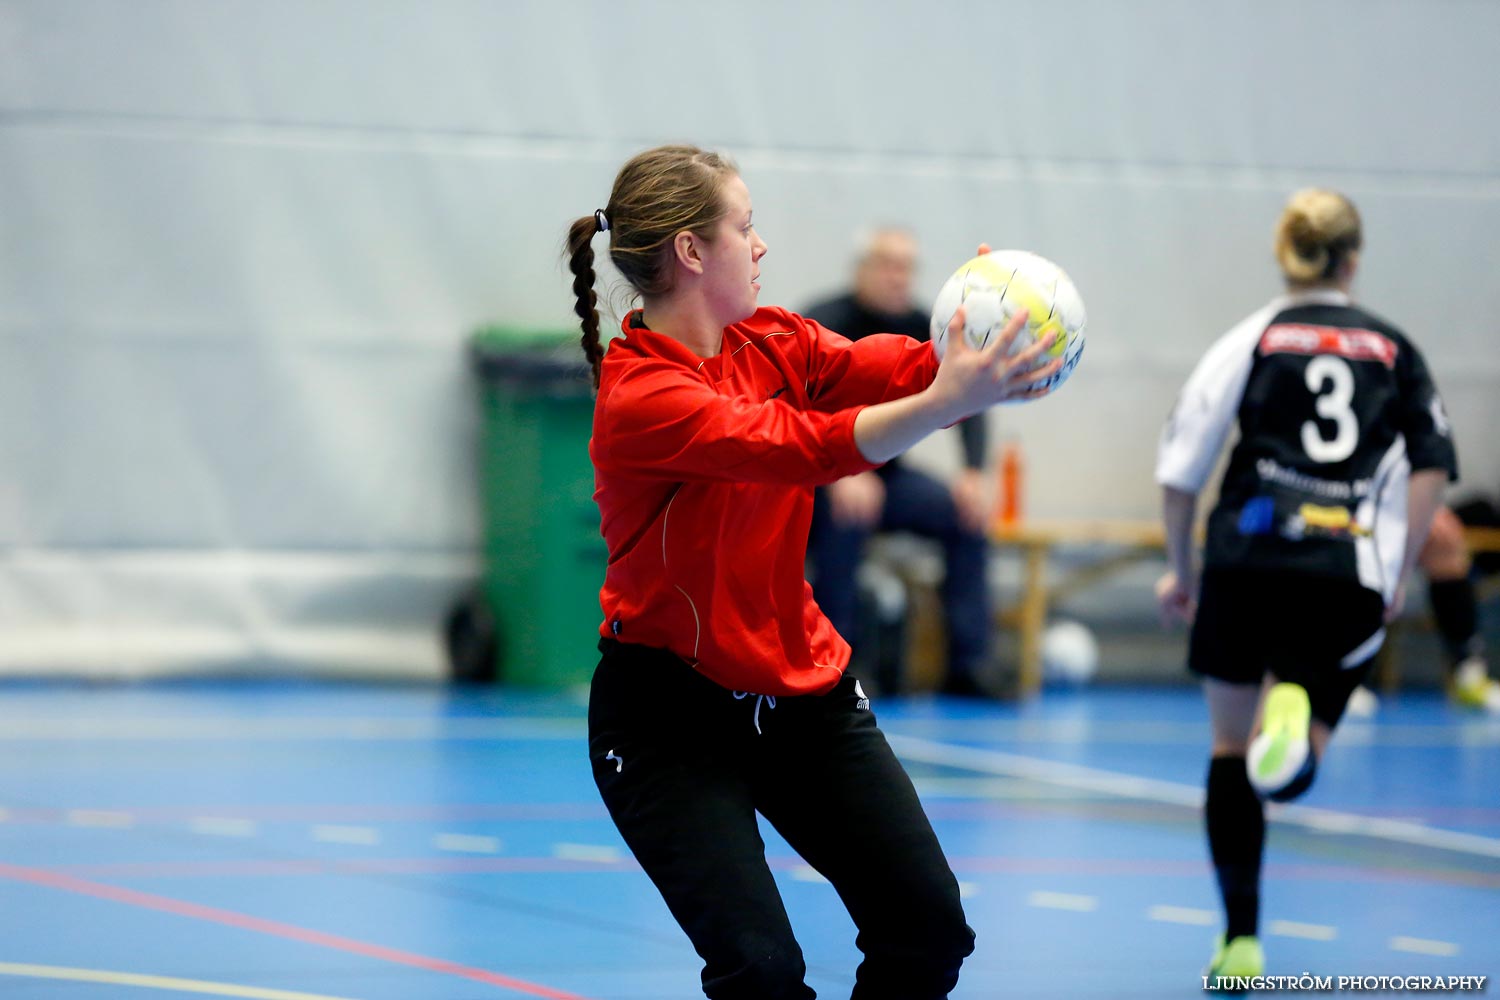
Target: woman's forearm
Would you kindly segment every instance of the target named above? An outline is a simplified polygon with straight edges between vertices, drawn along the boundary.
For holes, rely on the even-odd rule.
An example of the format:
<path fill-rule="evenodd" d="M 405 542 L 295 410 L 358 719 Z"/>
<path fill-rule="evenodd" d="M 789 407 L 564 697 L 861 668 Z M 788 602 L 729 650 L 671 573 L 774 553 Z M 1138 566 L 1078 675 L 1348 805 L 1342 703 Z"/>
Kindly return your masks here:
<path fill-rule="evenodd" d="M 1424 469 L 1411 473 L 1408 486 L 1407 521 L 1408 529 L 1401 578 L 1405 579 L 1413 569 L 1429 534 L 1434 516 L 1441 501 L 1448 479 L 1446 469 Z"/>
<path fill-rule="evenodd" d="M 883 463 L 901 454 L 933 432 L 956 422 L 969 414 L 959 411 L 955 404 L 933 393 L 930 388 L 913 395 L 866 407 L 857 414 L 854 425 L 854 440 L 860 452 L 870 462 Z"/>
<path fill-rule="evenodd" d="M 1192 531 L 1196 510 L 1197 495 L 1168 486 L 1163 486 L 1163 517 L 1166 551 L 1169 569 L 1176 574 L 1179 580 L 1186 581 L 1193 579 L 1194 567 L 1192 544 Z"/>

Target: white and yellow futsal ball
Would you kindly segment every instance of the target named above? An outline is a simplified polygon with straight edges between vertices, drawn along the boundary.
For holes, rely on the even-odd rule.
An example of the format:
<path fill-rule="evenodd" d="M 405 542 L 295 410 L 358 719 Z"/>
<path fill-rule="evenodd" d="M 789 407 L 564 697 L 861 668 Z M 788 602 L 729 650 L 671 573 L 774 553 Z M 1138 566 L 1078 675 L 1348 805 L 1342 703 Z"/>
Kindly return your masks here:
<path fill-rule="evenodd" d="M 1054 330 L 1059 337 L 1043 356 L 1043 364 L 1061 356 L 1064 360 L 1060 369 L 1037 387 L 1051 393 L 1069 377 L 1083 355 L 1086 310 L 1074 283 L 1058 265 L 1039 255 L 1023 250 L 997 250 L 975 257 L 957 269 L 940 290 L 931 312 L 931 340 L 940 359 L 946 346 L 948 324 L 961 303 L 966 311 L 965 334 L 975 348 L 985 347 L 1019 308 L 1030 311 L 1026 327 L 1018 334 L 1009 352 L 1014 355 Z"/>

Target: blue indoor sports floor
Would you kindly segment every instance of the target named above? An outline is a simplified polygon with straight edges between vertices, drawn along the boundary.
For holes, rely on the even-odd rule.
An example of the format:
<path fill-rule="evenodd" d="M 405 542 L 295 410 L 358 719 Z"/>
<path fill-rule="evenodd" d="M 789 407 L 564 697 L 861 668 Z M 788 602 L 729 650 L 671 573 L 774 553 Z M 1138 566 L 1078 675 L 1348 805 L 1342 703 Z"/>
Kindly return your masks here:
<path fill-rule="evenodd" d="M 0 683 L 0 997 L 10 1000 L 213 996 L 291 1000 L 474 1000 L 522 996 L 598 1000 L 686 1000 L 699 996 L 697 959 L 648 881 L 625 852 L 596 795 L 585 758 L 581 698 L 498 689 L 281 681 L 108 684 Z M 963 887 L 978 944 L 954 998 L 1155 998 L 1196 996 L 1219 918 L 1198 812 L 1207 736 L 1204 709 L 1194 687 L 1102 688 L 1048 691 L 1026 705 L 877 698 L 875 711 L 916 781 Z M 1500 975 L 1500 720 L 1457 711 L 1434 692 L 1388 697 L 1373 720 L 1347 720 L 1305 801 L 1275 814 L 1268 849 L 1261 929 L 1271 975 Z M 767 829 L 767 843 L 820 998 L 847 998 L 857 960 L 852 926 L 832 890 Z"/>

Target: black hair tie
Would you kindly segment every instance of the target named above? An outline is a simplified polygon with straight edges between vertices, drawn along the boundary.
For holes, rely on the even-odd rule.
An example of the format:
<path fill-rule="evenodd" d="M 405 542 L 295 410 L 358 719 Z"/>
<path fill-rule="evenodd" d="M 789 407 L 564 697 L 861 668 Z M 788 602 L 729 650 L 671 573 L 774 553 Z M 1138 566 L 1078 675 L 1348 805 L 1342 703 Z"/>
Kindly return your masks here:
<path fill-rule="evenodd" d="M 610 228 L 609 220 L 602 209 L 597 209 L 594 214 L 594 219 L 597 232 L 607 232 Z"/>

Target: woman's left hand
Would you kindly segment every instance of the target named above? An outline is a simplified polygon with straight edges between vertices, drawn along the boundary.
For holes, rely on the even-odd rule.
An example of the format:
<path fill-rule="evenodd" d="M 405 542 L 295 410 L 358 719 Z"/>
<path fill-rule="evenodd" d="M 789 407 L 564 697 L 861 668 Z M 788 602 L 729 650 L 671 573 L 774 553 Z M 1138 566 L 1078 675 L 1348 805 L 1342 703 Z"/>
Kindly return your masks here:
<path fill-rule="evenodd" d="M 1163 625 L 1169 627 L 1175 624 L 1192 624 L 1196 614 L 1195 586 L 1193 581 L 1180 579 L 1174 571 L 1168 571 L 1156 583 L 1155 592 Z"/>

